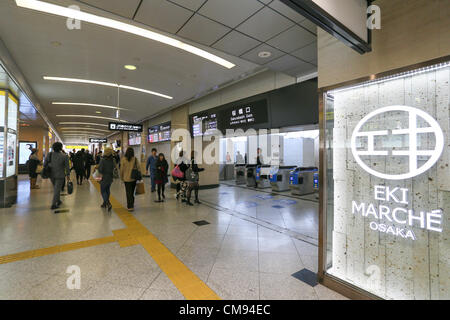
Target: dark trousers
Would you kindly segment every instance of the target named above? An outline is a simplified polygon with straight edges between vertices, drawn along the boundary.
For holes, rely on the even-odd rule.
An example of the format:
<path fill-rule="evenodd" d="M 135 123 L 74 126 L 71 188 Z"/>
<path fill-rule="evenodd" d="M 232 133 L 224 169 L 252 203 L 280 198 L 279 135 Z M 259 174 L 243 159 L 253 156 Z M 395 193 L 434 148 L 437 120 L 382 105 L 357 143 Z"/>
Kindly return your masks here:
<path fill-rule="evenodd" d="M 91 166 L 89 165 L 85 167 L 86 177 L 86 179 L 89 179 L 91 174 Z"/>
<path fill-rule="evenodd" d="M 79 174 L 78 172 L 76 173 L 77 183 L 81 184 L 83 181 L 83 174 Z"/>
<path fill-rule="evenodd" d="M 133 209 L 134 207 L 134 203 L 135 199 L 134 195 L 136 186 L 136 181 L 132 181 L 134 182 L 125 182 L 126 193 L 127 199 L 127 208 L 129 209 Z"/>
<path fill-rule="evenodd" d="M 64 191 L 66 184 L 66 179 L 64 178 L 62 187 L 61 191 Z"/>
<path fill-rule="evenodd" d="M 159 183 L 158 185 L 157 183 L 157 187 L 158 197 L 160 201 L 161 199 L 161 194 L 164 199 L 165 197 L 165 193 L 164 195 L 165 189 L 165 184 L 163 183 Z"/>
<path fill-rule="evenodd" d="M 187 194 L 187 201 L 190 201 L 192 190 L 194 190 L 195 196 L 195 200 L 198 200 L 199 188 L 199 183 L 197 182 L 190 182 L 188 183 Z"/>
<path fill-rule="evenodd" d="M 101 193 L 103 200 L 104 204 L 108 204 L 109 202 L 110 194 L 111 182 L 104 183 L 103 181 L 100 183 Z"/>
<path fill-rule="evenodd" d="M 150 173 L 151 185 L 151 190 L 153 193 L 156 189 L 155 177 L 155 173 L 153 172 Z"/>
<path fill-rule="evenodd" d="M 60 193 L 62 189 L 63 183 L 64 185 L 65 178 L 51 178 L 51 181 L 53 185 L 54 189 L 54 194 L 52 204 L 56 206 L 60 201 Z"/>

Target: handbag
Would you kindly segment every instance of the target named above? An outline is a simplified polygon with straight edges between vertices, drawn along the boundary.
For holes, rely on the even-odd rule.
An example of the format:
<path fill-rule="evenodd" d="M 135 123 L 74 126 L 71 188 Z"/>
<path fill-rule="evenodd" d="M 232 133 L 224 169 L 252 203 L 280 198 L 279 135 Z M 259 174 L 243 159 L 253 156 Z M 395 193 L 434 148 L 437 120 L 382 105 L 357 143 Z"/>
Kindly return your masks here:
<path fill-rule="evenodd" d="M 171 174 L 173 177 L 180 178 L 184 178 L 184 174 L 181 170 L 178 165 L 172 170 Z"/>
<path fill-rule="evenodd" d="M 138 169 L 137 164 L 137 160 L 135 157 L 135 162 L 134 167 L 131 173 L 131 179 L 137 181 L 143 180 L 142 179 L 142 174 L 140 170 Z"/>
<path fill-rule="evenodd" d="M 189 168 L 186 172 L 186 177 L 187 181 L 192 182 L 197 182 L 199 180 L 199 176 L 197 172 L 193 172 L 195 171 L 191 168 Z"/>
<path fill-rule="evenodd" d="M 113 179 L 118 179 L 120 176 L 119 171 L 116 160 L 114 158 L 113 161 Z"/>
<path fill-rule="evenodd" d="M 50 165 L 52 156 L 52 151 L 49 156 L 49 160 L 44 166 L 41 173 L 42 179 L 48 179 L 50 177 L 51 173 L 51 169 Z"/>
<path fill-rule="evenodd" d="M 136 195 L 140 195 L 145 194 L 145 186 L 144 182 L 138 182 L 136 185 L 135 193 Z"/>
<path fill-rule="evenodd" d="M 73 193 L 73 183 L 69 180 L 67 184 L 67 191 L 69 195 Z"/>
<path fill-rule="evenodd" d="M 101 181 L 102 179 L 102 174 L 99 172 L 98 168 L 96 168 L 92 176 L 93 176 L 93 178 L 97 181 Z"/>
<path fill-rule="evenodd" d="M 36 173 L 39 174 L 43 171 L 43 166 L 39 164 L 36 169 Z"/>

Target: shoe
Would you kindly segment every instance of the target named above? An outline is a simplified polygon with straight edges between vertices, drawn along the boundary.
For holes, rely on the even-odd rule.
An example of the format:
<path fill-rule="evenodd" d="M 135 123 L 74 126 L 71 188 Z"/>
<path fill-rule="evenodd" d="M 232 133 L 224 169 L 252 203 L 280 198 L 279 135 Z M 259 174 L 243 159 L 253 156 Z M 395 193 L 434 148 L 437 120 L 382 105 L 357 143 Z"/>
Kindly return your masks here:
<path fill-rule="evenodd" d="M 62 203 L 61 199 L 60 201 L 57 202 L 57 206 L 59 207 Z"/>
<path fill-rule="evenodd" d="M 160 200 L 155 200 L 155 203 L 161 203 L 163 201 L 159 199 Z"/>
<path fill-rule="evenodd" d="M 101 206 L 101 208 L 106 208 L 106 203 L 103 203 Z"/>
<path fill-rule="evenodd" d="M 54 210 L 59 208 L 59 206 L 57 205 L 52 205 L 51 208 L 51 210 Z"/>
<path fill-rule="evenodd" d="M 193 204 L 189 201 L 187 201 L 186 204 L 190 206 L 194 206 L 194 204 Z"/>
<path fill-rule="evenodd" d="M 109 204 L 108 202 L 107 207 L 108 212 L 110 212 L 112 210 L 112 206 L 110 202 Z"/>
<path fill-rule="evenodd" d="M 133 212 L 134 210 L 134 208 L 129 208 L 128 210 L 129 212 Z"/>
<path fill-rule="evenodd" d="M 197 198 L 194 202 L 197 204 L 201 204 L 201 203 Z"/>

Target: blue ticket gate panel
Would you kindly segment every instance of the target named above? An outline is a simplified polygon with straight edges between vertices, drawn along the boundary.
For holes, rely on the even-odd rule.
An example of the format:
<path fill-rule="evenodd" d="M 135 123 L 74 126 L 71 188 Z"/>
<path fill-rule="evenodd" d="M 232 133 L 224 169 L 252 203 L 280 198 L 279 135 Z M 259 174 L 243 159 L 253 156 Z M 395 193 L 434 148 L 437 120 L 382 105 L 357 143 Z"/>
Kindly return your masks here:
<path fill-rule="evenodd" d="M 313 167 L 305 168 L 300 168 L 300 167 L 290 172 L 289 184 L 291 191 L 292 195 L 304 195 L 311 194 L 315 192 L 315 177 L 319 178 L 318 177 L 318 169 Z M 318 178 L 317 183 L 318 185 Z"/>
<path fill-rule="evenodd" d="M 290 190 L 289 184 L 290 172 L 297 167 L 293 166 L 281 166 L 279 167 L 272 167 L 271 170 L 269 177 L 270 183 L 273 191 L 281 192 Z"/>

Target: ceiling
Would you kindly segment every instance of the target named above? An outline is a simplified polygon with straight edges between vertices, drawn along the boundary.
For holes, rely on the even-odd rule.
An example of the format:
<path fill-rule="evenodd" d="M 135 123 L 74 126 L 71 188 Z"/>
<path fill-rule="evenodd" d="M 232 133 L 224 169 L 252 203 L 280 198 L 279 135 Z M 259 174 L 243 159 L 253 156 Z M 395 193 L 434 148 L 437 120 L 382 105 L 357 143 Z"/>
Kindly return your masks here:
<path fill-rule="evenodd" d="M 118 31 L 82 22 L 81 30 L 68 30 L 65 18 L 17 7 L 14 0 L 1 0 L 0 5 L 0 36 L 35 93 L 46 114 L 60 133 L 62 128 L 73 126 L 84 127 L 88 125 L 60 125 L 60 122 L 83 122 L 107 124 L 109 120 L 81 117 L 86 116 L 115 118 L 115 110 L 91 107 L 53 105 L 52 102 L 74 102 L 116 106 L 128 109 L 121 111 L 121 119 L 135 122 L 164 111 L 173 106 L 196 97 L 214 88 L 241 78 L 265 67 L 294 76 L 299 76 L 317 71 L 316 27 L 278 0 L 84 0 L 80 1 L 60 0 L 45 0 L 53 3 L 66 6 L 76 4 L 84 11 L 165 33 L 217 55 L 235 64 L 234 68 L 228 69 L 191 54 L 157 42 Z M 172 96 L 171 100 L 139 92 L 94 85 L 47 81 L 42 76 L 70 77 L 109 82 L 146 89 Z M 138 69 L 134 71 L 124 70 L 124 64 L 136 65 Z M 271 52 L 270 58 L 260 58 L 258 54 L 263 51 Z M 58 115 L 75 115 L 72 117 L 58 117 Z M 74 140 L 68 136 L 64 140 Z M 81 137 L 93 136 L 89 134 Z"/>

